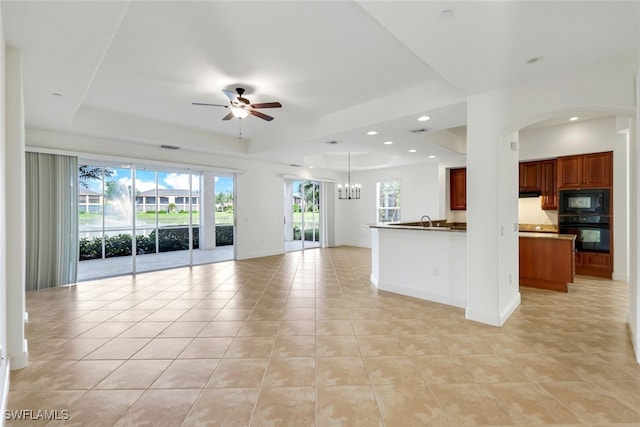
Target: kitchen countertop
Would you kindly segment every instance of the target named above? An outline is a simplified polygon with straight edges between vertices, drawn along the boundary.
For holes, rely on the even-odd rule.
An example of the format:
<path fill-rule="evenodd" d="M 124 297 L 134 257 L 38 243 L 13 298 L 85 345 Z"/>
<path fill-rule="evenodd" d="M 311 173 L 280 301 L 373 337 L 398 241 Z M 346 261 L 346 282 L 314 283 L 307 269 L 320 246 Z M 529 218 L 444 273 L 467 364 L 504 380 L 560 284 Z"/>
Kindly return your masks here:
<path fill-rule="evenodd" d="M 567 240 L 575 240 L 576 236 L 572 234 L 561 234 L 546 232 L 519 232 L 519 237 L 532 238 L 552 239 Z"/>
<path fill-rule="evenodd" d="M 552 233 L 558 233 L 558 229 L 557 225 L 549 224 L 519 224 L 519 231 L 524 232 Z"/>
<path fill-rule="evenodd" d="M 371 228 L 387 229 L 391 229 L 398 230 L 396 229 L 409 230 L 429 231 L 452 232 L 466 232 L 466 228 L 459 226 L 454 225 L 438 226 L 431 227 L 419 225 L 418 223 L 386 223 L 382 224 L 366 224 Z"/>

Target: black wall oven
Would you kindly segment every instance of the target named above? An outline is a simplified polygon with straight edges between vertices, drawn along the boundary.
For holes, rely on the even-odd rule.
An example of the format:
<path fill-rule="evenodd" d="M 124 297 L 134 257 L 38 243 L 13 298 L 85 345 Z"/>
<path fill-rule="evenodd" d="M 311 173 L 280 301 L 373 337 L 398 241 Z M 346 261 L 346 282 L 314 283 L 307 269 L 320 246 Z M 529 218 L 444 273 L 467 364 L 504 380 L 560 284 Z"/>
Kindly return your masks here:
<path fill-rule="evenodd" d="M 575 250 L 583 252 L 597 252 L 608 253 L 610 250 L 610 217 L 598 215 L 565 215 L 559 217 L 559 234 L 572 234 L 576 236 L 575 245 Z"/>

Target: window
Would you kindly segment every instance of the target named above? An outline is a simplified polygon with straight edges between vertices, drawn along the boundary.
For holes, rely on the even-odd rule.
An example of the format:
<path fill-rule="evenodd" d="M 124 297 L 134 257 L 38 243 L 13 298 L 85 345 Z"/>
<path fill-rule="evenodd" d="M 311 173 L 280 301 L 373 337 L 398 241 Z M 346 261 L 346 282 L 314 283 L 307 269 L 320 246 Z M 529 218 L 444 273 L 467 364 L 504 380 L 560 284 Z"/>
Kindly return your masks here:
<path fill-rule="evenodd" d="M 377 182 L 377 223 L 396 222 L 400 220 L 400 180 L 393 180 L 391 181 L 385 181 Z"/>

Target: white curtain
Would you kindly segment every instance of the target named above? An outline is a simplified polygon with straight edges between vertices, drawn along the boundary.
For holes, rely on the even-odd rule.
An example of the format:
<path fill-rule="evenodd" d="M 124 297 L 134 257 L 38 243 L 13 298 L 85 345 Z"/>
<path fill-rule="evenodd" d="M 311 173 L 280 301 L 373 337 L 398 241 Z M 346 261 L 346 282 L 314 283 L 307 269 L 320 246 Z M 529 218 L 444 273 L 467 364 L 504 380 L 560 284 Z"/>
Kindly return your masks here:
<path fill-rule="evenodd" d="M 78 197 L 77 183 L 78 169 L 77 157 L 26 152 L 26 290 L 29 291 L 59 286 L 76 282 L 79 247 L 78 228 L 78 213 L 77 209 Z"/>

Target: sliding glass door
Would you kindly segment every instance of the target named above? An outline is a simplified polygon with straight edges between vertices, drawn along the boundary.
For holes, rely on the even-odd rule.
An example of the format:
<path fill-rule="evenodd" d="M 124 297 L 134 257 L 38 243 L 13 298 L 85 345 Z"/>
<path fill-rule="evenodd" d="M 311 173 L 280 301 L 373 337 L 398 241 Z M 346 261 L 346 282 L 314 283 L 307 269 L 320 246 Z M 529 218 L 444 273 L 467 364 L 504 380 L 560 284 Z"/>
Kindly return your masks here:
<path fill-rule="evenodd" d="M 186 170 L 170 170 L 138 165 L 84 164 L 79 167 L 79 218 L 80 246 L 78 280 L 83 280 L 234 259 L 233 240 L 233 177 L 225 177 L 219 187 L 225 190 L 222 194 L 214 195 L 215 182 L 218 178 L 212 173 L 203 173 Z M 214 243 L 198 251 L 202 234 Z M 203 203 L 200 189 L 205 184 L 210 193 L 207 198 L 207 203 Z M 217 246 L 227 246 L 223 251 L 217 251 Z M 220 230 L 216 230 L 218 219 Z"/>
<path fill-rule="evenodd" d="M 285 185 L 285 250 L 289 251 L 302 250 L 310 248 L 316 248 L 321 246 L 321 216 L 320 195 L 321 187 L 320 182 L 311 180 L 286 180 Z"/>

